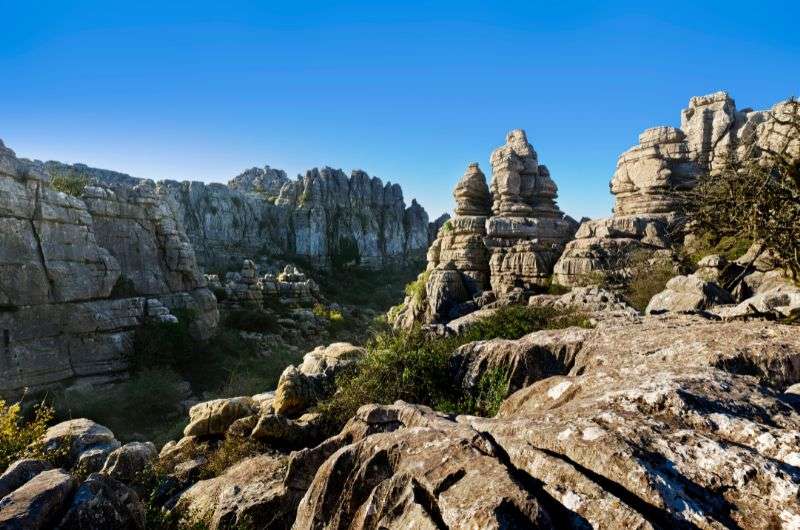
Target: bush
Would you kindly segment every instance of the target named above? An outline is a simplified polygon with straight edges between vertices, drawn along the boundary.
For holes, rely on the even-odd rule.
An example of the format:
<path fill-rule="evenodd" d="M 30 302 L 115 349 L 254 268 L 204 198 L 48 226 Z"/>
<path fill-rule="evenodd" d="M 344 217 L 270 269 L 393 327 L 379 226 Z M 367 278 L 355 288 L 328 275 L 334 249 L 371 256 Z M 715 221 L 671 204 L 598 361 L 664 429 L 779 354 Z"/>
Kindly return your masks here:
<path fill-rule="evenodd" d="M 623 296 L 630 305 L 639 311 L 644 311 L 652 297 L 664 290 L 668 281 L 677 274 L 675 267 L 671 260 L 659 257 L 653 257 L 648 251 L 640 251 L 632 254 L 626 270 L 627 277 L 623 289 Z"/>
<path fill-rule="evenodd" d="M 89 183 L 89 177 L 72 172 L 67 173 L 54 175 L 51 180 L 51 184 L 54 189 L 75 197 L 80 197 L 84 189 Z"/>
<path fill-rule="evenodd" d="M 427 282 L 430 276 L 430 271 L 426 270 L 419 275 L 417 279 L 407 284 L 405 288 L 405 292 L 406 296 L 411 297 L 415 302 L 419 303 L 423 301 L 427 298 L 426 287 Z"/>
<path fill-rule="evenodd" d="M 45 454 L 42 439 L 54 414 L 54 410 L 44 403 L 38 404 L 34 409 L 33 418 L 26 421 L 21 412 L 22 408 L 19 402 L 8 405 L 4 400 L 0 400 L 0 474 L 13 462 L 22 458 L 35 458 L 48 460 L 53 456 Z"/>
<path fill-rule="evenodd" d="M 460 346 L 469 342 L 499 338 L 516 339 L 536 330 L 566 327 L 573 325 L 588 326 L 586 318 L 579 314 L 547 308 L 534 308 L 517 306 L 502 308 L 492 315 L 471 325 L 461 335 L 445 338 L 434 338 L 418 328 L 408 331 L 386 331 L 378 334 L 367 343 L 367 354 L 354 369 L 337 377 L 338 392 L 331 398 L 317 406 L 332 430 L 336 430 L 363 405 L 370 403 L 390 404 L 398 399 L 430 406 L 443 411 L 475 414 L 493 414 L 505 396 L 508 381 L 504 373 L 490 371 L 479 384 L 474 394 L 470 394 L 454 382 L 450 370 L 450 358 L 453 351 Z"/>
<path fill-rule="evenodd" d="M 179 322 L 175 323 L 147 321 L 135 331 L 132 352 L 129 357 L 130 368 L 134 371 L 156 367 L 164 367 L 179 368 L 191 360 L 197 344 L 189 332 L 190 325 L 193 320 L 191 313 L 176 311 Z"/>
<path fill-rule="evenodd" d="M 231 328 L 248 332 L 269 333 L 274 333 L 280 330 L 277 317 L 273 313 L 260 309 L 234 309 L 229 312 L 225 320 L 225 325 Z"/>
<path fill-rule="evenodd" d="M 106 388 L 90 388 L 69 390 L 55 396 L 54 403 L 59 419 L 86 417 L 110 428 L 120 440 L 126 441 L 142 437 L 159 444 L 180 436 L 182 429 L 185 425 L 185 418 L 180 409 L 179 402 L 186 397 L 182 388 L 183 380 L 175 371 L 167 368 L 147 368 L 135 373 L 130 379 Z"/>

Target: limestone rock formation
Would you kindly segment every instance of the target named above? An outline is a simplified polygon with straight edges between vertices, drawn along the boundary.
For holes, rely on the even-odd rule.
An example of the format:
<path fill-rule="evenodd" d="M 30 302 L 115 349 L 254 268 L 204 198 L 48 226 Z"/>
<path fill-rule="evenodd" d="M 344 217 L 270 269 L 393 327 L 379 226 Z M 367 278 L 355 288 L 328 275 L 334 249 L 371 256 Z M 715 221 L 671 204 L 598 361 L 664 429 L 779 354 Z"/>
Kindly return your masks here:
<path fill-rule="evenodd" d="M 557 188 L 545 166 L 539 165 L 537 155 L 528 141 L 524 131 L 518 129 L 508 133 L 506 144 L 494 151 L 491 157 L 493 176 L 491 188 L 486 183 L 486 178 L 477 163 L 471 163 L 454 189 L 455 215 L 442 225 L 427 254 L 427 272 L 418 280 L 426 282 L 424 296 L 408 297 L 400 310 L 391 315 L 394 326 L 409 327 L 416 322 L 446 322 L 478 308 L 476 300 L 488 290 L 501 297 L 515 290 L 532 290 L 547 283 L 554 264 L 565 244 L 573 235 L 577 223 L 560 211 L 556 204 Z"/>
<path fill-rule="evenodd" d="M 496 293 L 503 293 L 517 287 L 528 289 L 545 283 L 564 246 L 574 233 L 575 223 L 561 212 L 556 205 L 557 188 L 545 166 L 539 165 L 537 155 L 528 141 L 524 131 L 517 129 L 508 133 L 505 145 L 495 150 L 491 157 L 493 175 L 492 186 L 493 200 L 492 211 L 494 215 L 486 223 L 486 244 L 491 253 L 490 264 L 491 287 Z"/>
<path fill-rule="evenodd" d="M 321 346 L 303 357 L 303 362 L 298 366 L 289 366 L 281 374 L 272 404 L 275 414 L 290 416 L 294 416 L 307 410 L 319 401 L 333 393 L 336 374 L 354 363 L 365 354 L 365 349 L 346 343 L 335 343 L 325 347 Z"/>
<path fill-rule="evenodd" d="M 800 156 L 799 140 L 790 136 L 780 118 L 784 113 L 797 112 L 797 107 L 781 102 L 770 111 L 737 110 L 734 100 L 724 91 L 693 98 L 682 112 L 680 128 L 664 126 L 647 129 L 639 137 L 639 143 L 620 156 L 609 187 L 616 198 L 612 218 L 584 221 L 554 268 L 554 281 L 570 286 L 584 282 L 596 271 L 623 272 L 632 253 L 640 251 L 669 258 L 671 247 L 681 239 L 683 233 L 675 228 L 682 194 L 693 187 L 699 174 L 720 170 L 727 160 L 737 157 L 758 157 L 768 149 Z"/>
<path fill-rule="evenodd" d="M 262 194 L 268 198 L 276 199 L 279 195 L 282 188 L 289 180 L 285 171 L 278 169 L 274 169 L 267 165 L 263 168 L 254 167 L 245 171 L 228 182 L 228 187 L 241 192 Z"/>
<path fill-rule="evenodd" d="M 43 165 L 16 158 L 14 152 L 0 144 L 0 320 L 0 396 L 17 397 L 26 387 L 33 391 L 64 382 L 87 381 L 100 382 L 122 376 L 127 366 L 124 355 L 131 350 L 133 332 L 147 317 L 147 299 L 156 299 L 169 310 L 192 308 L 198 316 L 194 330 L 199 336 L 213 331 L 218 319 L 217 304 L 196 264 L 190 244 L 170 209 L 148 188 L 134 188 L 123 194 L 94 186 L 87 186 L 81 199 L 54 190 Z"/>

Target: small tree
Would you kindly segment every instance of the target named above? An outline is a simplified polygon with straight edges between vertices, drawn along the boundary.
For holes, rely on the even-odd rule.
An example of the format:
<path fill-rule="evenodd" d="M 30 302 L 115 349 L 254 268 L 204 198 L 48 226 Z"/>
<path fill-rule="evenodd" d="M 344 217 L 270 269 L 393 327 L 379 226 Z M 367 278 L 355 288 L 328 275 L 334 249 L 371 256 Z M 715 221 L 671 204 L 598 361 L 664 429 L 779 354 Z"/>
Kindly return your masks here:
<path fill-rule="evenodd" d="M 800 158 L 789 153 L 772 151 L 769 146 L 753 146 L 743 156 L 730 158 L 720 171 L 701 176 L 696 187 L 689 195 L 687 216 L 691 229 L 699 235 L 718 241 L 726 237 L 760 242 L 763 251 L 770 251 L 795 281 L 800 277 Z M 800 103 L 793 99 L 785 103 L 784 111 L 779 114 L 771 113 L 768 120 L 789 138 L 800 138 Z"/>

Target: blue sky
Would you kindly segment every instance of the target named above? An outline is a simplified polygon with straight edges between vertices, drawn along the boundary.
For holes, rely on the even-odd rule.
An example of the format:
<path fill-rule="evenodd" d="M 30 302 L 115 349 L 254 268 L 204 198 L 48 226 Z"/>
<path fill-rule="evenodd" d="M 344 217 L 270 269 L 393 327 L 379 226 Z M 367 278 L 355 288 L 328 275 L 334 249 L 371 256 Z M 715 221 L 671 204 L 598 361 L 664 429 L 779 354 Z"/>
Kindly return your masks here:
<path fill-rule="evenodd" d="M 575 217 L 608 215 L 613 201 L 607 187 L 618 155 L 635 143 L 640 130 L 660 124 L 678 125 L 680 112 L 690 97 L 726 88 L 741 107 L 764 108 L 790 95 L 800 95 L 800 2 L 538 2 L 508 0 L 501 2 L 446 1 L 432 2 L 118 2 L 96 1 L 28 2 L 0 0 L 4 21 L 0 39 L 0 138 L 21 156 L 86 163 L 143 177 L 225 181 L 245 168 L 267 164 L 295 174 L 317 165 L 360 169 L 403 186 L 407 201 L 416 196 L 433 217 L 452 207 L 451 189 L 470 161 L 478 161 L 488 176 L 488 157 L 509 129 L 522 127 L 559 186 L 561 207 Z"/>

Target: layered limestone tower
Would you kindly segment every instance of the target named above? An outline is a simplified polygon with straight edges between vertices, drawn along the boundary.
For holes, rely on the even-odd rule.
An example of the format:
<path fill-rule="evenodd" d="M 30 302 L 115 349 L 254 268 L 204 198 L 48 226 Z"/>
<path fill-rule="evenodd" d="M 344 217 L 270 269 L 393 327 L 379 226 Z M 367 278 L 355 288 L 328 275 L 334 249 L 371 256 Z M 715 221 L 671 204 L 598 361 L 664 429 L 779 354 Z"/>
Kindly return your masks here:
<path fill-rule="evenodd" d="M 647 129 L 639 137 L 639 143 L 620 156 L 609 186 L 616 199 L 612 217 L 584 222 L 554 267 L 554 281 L 563 285 L 574 285 L 587 281 L 595 271 L 616 271 L 624 269 L 628 255 L 638 250 L 669 256 L 671 247 L 682 235 L 675 225 L 677 213 L 684 193 L 693 187 L 698 176 L 706 172 L 720 170 L 731 157 L 759 156 L 767 149 L 787 153 L 798 150 L 798 140 L 790 136 L 780 117 L 788 112 L 797 112 L 797 106 L 784 102 L 778 104 L 770 111 L 737 110 L 734 100 L 725 92 L 718 92 L 705 96 L 693 97 L 681 114 L 681 128 L 664 126 Z"/>
<path fill-rule="evenodd" d="M 546 167 L 538 164 L 537 154 L 528 141 L 524 130 L 517 129 L 507 133 L 506 144 L 495 150 L 491 156 L 493 178 L 491 188 L 493 198 L 492 215 L 486 223 L 486 245 L 491 253 L 490 264 L 491 287 L 499 295 L 516 288 L 529 289 L 546 284 L 552 272 L 553 266 L 575 231 L 576 223 L 561 212 L 556 205 L 557 188 Z"/>
<path fill-rule="evenodd" d="M 134 189 L 125 198 L 103 188 L 87 187 L 83 200 L 52 189 L 43 166 L 19 159 L 0 142 L 0 397 L 18 396 L 24 389 L 37 390 L 57 383 L 102 381 L 119 377 L 126 368 L 125 356 L 131 349 L 134 329 L 149 317 L 164 319 L 168 309 L 191 308 L 198 317 L 195 333 L 211 332 L 219 319 L 216 302 L 195 262 L 188 240 L 166 207 L 158 201 L 152 190 Z"/>
<path fill-rule="evenodd" d="M 487 186 L 486 178 L 477 163 L 470 164 L 454 189 L 455 215 L 444 224 L 429 249 L 425 297 L 409 297 L 401 310 L 391 316 L 398 327 L 409 327 L 415 322 L 445 322 L 477 308 L 481 293 L 492 291 L 482 299 L 501 297 L 516 289 L 529 291 L 546 284 L 555 262 L 578 224 L 559 210 L 556 204 L 557 188 L 545 166 L 539 165 L 537 155 L 522 129 L 508 132 L 505 144 L 491 154 L 493 177 L 491 187 Z"/>
<path fill-rule="evenodd" d="M 477 163 L 471 163 L 453 191 L 456 204 L 453 218 L 449 219 L 440 230 L 437 238 L 428 250 L 428 268 L 429 273 L 426 289 L 428 296 L 428 320 L 435 321 L 445 319 L 456 304 L 469 300 L 477 294 L 489 288 L 489 253 L 484 243 L 486 232 L 486 222 L 491 214 L 491 197 L 485 176 Z"/>

